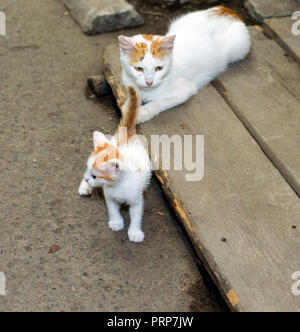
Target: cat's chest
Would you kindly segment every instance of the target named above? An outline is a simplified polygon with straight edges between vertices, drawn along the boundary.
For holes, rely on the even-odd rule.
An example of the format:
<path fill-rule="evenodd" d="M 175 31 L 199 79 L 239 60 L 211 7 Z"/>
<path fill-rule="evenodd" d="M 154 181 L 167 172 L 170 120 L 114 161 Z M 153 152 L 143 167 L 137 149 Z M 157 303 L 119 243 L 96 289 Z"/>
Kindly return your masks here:
<path fill-rule="evenodd" d="M 135 200 L 135 196 L 136 194 L 134 189 L 129 187 L 123 180 L 123 182 L 114 187 L 113 188 L 109 187 L 104 188 L 106 195 L 110 197 L 110 199 L 114 200 L 120 204 L 130 204 Z"/>
<path fill-rule="evenodd" d="M 168 97 L 168 95 L 167 91 L 165 87 L 161 85 L 161 86 L 158 87 L 154 89 L 142 89 L 144 90 L 140 91 L 141 95 L 141 99 L 143 104 L 145 104 L 152 101 L 163 99 Z"/>

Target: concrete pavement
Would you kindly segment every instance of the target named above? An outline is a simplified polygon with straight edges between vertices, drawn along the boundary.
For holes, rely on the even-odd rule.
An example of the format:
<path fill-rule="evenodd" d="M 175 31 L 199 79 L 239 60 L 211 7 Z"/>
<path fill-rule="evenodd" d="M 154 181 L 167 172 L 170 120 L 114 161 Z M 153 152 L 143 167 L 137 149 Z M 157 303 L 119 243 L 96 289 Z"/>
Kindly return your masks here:
<path fill-rule="evenodd" d="M 87 157 L 92 147 L 92 133 L 96 128 L 112 134 L 119 121 L 114 110 L 112 97 L 104 98 L 100 103 L 86 97 L 86 79 L 90 74 L 101 72 L 101 57 L 104 47 L 114 41 L 118 34 L 108 34 L 92 37 L 85 36 L 59 0 L 1 0 L 0 11 L 5 11 L 7 18 L 7 37 L 0 36 L 0 166 L 2 175 L 0 197 L 0 270 L 6 274 L 6 296 L 0 296 L 0 311 L 207 311 L 218 311 L 222 309 L 205 285 L 186 242 L 167 206 L 155 181 L 146 195 L 146 208 L 144 222 L 146 241 L 139 246 L 128 241 L 126 232 L 114 233 L 108 230 L 106 208 L 101 194 L 84 199 L 78 196 L 77 190 Z"/>

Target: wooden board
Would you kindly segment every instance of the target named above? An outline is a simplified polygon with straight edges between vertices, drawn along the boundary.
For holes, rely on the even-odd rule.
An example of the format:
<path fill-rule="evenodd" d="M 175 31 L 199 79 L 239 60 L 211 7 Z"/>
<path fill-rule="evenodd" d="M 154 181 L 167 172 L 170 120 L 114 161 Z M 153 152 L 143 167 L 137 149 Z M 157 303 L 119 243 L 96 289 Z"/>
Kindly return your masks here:
<path fill-rule="evenodd" d="M 162 170 L 155 172 L 163 189 L 179 219 L 183 224 L 199 255 L 232 310 L 241 311 L 300 311 L 300 299 L 292 295 L 291 288 L 293 281 L 291 277 L 292 273 L 300 269 L 299 259 L 300 237 L 300 203 L 298 197 L 265 155 L 237 117 L 213 86 L 209 85 L 187 103 L 175 109 L 163 113 L 140 127 L 141 131 L 149 138 L 153 135 L 205 135 L 205 176 L 201 182 L 185 182 L 186 171 Z M 117 46 L 109 46 L 104 53 L 105 77 L 117 93 L 122 98 L 124 91 L 122 86 L 117 86 L 116 82 L 121 82 L 120 72 L 119 51 Z"/>
<path fill-rule="evenodd" d="M 253 27 L 251 33 L 253 46 L 251 54 L 246 61 L 232 68 L 218 79 L 215 85 L 219 91 L 240 119 L 259 143 L 262 148 L 299 196 L 300 194 L 300 67 L 294 60 L 285 56 L 285 52 L 278 44 L 264 36 L 260 29 Z"/>
<path fill-rule="evenodd" d="M 296 35 L 292 33 L 292 28 L 296 21 L 291 19 L 291 16 L 286 18 L 277 18 L 265 20 L 263 27 L 266 32 L 270 37 L 275 39 L 284 50 L 290 55 L 300 64 L 300 35 Z M 299 13 L 300 11 L 300 3 L 299 5 Z M 299 16 L 298 20 L 300 19 Z"/>

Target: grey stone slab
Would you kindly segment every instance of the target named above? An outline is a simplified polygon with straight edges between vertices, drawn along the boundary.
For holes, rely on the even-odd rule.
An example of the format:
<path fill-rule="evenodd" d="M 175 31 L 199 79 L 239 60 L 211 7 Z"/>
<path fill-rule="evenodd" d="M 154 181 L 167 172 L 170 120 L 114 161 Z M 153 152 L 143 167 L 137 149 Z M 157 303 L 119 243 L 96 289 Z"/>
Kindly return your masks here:
<path fill-rule="evenodd" d="M 300 63 L 300 25 L 296 21 L 291 19 L 291 16 L 286 18 L 277 18 L 269 19 L 265 20 L 263 26 L 265 31 L 273 38 L 278 42 L 280 46 L 284 48 L 287 52 L 290 55 L 298 62 Z M 299 14 L 298 20 L 300 20 L 300 16 Z"/>
<path fill-rule="evenodd" d="M 300 79 L 300 69 L 298 63 L 285 55 L 285 51 L 273 40 L 266 37 L 259 26 L 250 28 L 252 40 L 252 50 L 248 59 L 218 78 L 218 89 L 244 124 L 249 130 L 278 169 L 296 192 L 300 195 Z"/>
<path fill-rule="evenodd" d="M 300 201 L 295 193 L 261 150 L 259 146 L 213 86 L 209 85 L 185 104 L 175 109 L 164 112 L 139 128 L 149 138 L 153 135 L 205 135 L 205 175 L 201 182 L 186 182 L 186 171 L 160 170 L 155 173 L 168 199 L 178 217 L 182 222 L 198 253 L 232 310 L 241 311 L 300 311 L 299 299 L 292 294 L 291 289 L 293 282 L 292 273 L 299 270 L 300 226 Z M 104 55 L 105 77 L 112 86 L 120 105 L 125 92 L 121 83 L 121 70 L 118 45 L 107 47 Z M 256 98 L 251 93 L 253 104 Z M 253 64 L 253 70 L 259 70 Z M 235 90 L 240 91 L 237 85 Z"/>
<path fill-rule="evenodd" d="M 143 19 L 136 11 L 133 6 L 124 0 L 63 0 L 63 2 L 74 18 L 80 25 L 82 29 L 86 34 L 91 35 L 113 31 L 125 28 L 131 28 L 143 24 Z"/>
<path fill-rule="evenodd" d="M 257 20 L 261 23 L 265 18 L 280 17 L 290 16 L 293 12 L 300 9 L 299 3 L 295 0 L 248 0 L 244 3 L 248 9 L 250 14 Z"/>

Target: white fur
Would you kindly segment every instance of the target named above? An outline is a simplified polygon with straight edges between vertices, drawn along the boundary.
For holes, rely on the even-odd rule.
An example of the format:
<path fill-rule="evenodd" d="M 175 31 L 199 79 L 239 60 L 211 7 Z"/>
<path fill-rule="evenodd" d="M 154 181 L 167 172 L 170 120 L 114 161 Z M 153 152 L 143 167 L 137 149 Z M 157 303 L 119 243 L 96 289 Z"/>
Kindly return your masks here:
<path fill-rule="evenodd" d="M 133 136 L 128 143 L 119 147 L 119 153 L 124 159 L 121 161 L 117 159 L 110 160 L 105 167 L 105 171 L 109 170 L 109 175 L 115 180 L 112 182 L 101 179 L 93 179 L 96 170 L 92 168 L 97 156 L 91 155 L 87 163 L 87 170 L 79 188 L 79 195 L 88 195 L 92 193 L 92 188 L 101 187 L 103 188 L 105 198 L 108 210 L 109 218 L 109 226 L 111 230 L 118 231 L 124 228 L 124 220 L 120 213 L 120 205 L 125 204 L 129 205 L 131 222 L 128 232 L 129 240 L 135 242 L 142 242 L 144 239 L 144 234 L 141 227 L 144 207 L 143 193 L 150 181 L 151 175 L 151 163 L 147 151 L 137 136 Z M 95 148 L 108 142 L 117 148 L 116 135 L 109 140 L 103 133 L 95 132 L 94 137 Z M 119 166 L 116 168 L 116 163 Z"/>
<path fill-rule="evenodd" d="M 138 118 L 138 123 L 146 122 L 161 112 L 174 107 L 185 102 L 202 88 L 227 69 L 229 64 L 243 59 L 249 52 L 251 45 L 248 29 L 242 21 L 235 19 L 230 16 L 221 16 L 214 14 L 213 9 L 195 12 L 182 16 L 172 23 L 166 36 L 176 36 L 173 52 L 170 48 L 170 54 L 161 60 L 153 57 L 149 51 L 141 61 L 132 66 L 129 60 L 129 52 L 121 42 L 125 38 L 120 36 L 121 59 L 123 67 L 123 79 L 125 86 L 136 84 L 140 90 L 142 101 L 147 104 L 141 107 Z M 143 39 L 142 35 L 137 35 L 131 38 L 127 38 L 127 45 L 142 41 L 152 43 Z M 135 66 L 143 68 L 143 72 L 135 71 Z M 162 66 L 164 70 L 156 72 L 156 66 Z M 151 87 L 146 85 L 147 80 L 154 81 Z"/>

